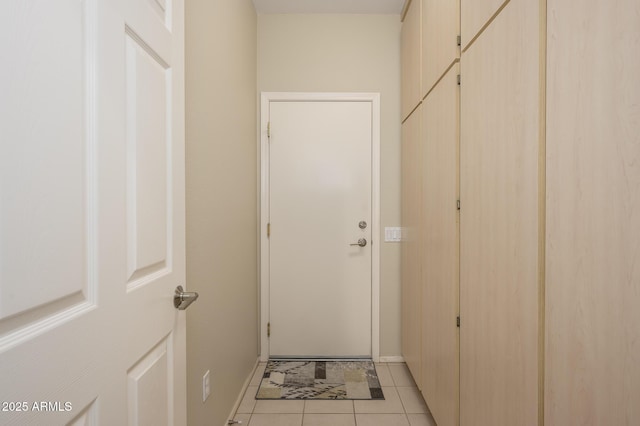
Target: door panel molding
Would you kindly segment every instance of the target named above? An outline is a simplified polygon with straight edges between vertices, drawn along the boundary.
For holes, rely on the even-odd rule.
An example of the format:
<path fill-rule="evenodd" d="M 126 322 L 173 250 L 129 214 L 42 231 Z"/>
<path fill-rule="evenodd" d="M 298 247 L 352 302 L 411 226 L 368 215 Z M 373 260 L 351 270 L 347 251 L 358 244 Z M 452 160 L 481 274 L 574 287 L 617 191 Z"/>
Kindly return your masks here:
<path fill-rule="evenodd" d="M 37 2 L 33 0 L 9 0 L 6 14 L 0 15 L 0 44 L 12 59 L 3 67 L 0 91 L 8 101 L 0 120 L 0 246 L 0 376 L 13 386 L 0 386 L 0 400 L 21 402 L 20 409 L 0 411 L 0 424 L 127 424 L 128 408 L 142 424 L 186 425 L 186 316 L 171 303 L 177 285 L 185 285 L 184 55 L 184 0 L 166 0 L 165 22 L 161 22 L 147 0 Z"/>
<path fill-rule="evenodd" d="M 259 216 L 260 264 L 260 292 L 261 296 L 260 309 L 260 359 L 265 362 L 269 356 L 269 342 L 267 334 L 267 326 L 270 317 L 269 306 L 269 294 L 270 290 L 269 275 L 269 260 L 270 256 L 267 229 L 269 221 L 269 139 L 268 135 L 269 107 L 270 102 L 286 101 L 313 102 L 331 101 L 336 102 L 370 102 L 372 109 L 372 176 L 371 180 L 372 188 L 372 235 L 376 236 L 372 245 L 371 302 L 371 354 L 374 361 L 379 361 L 379 310 L 380 276 L 379 272 L 380 258 L 380 245 L 383 240 L 380 227 L 380 93 L 347 93 L 261 92 L 260 122 L 259 135 L 258 139 L 260 156 L 259 162 L 260 208 Z"/>

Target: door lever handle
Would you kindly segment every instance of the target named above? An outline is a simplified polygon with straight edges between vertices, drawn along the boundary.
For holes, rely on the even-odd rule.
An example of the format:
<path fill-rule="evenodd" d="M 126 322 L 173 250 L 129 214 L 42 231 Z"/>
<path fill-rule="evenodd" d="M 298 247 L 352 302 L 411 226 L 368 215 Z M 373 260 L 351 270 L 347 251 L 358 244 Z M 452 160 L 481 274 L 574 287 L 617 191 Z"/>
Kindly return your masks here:
<path fill-rule="evenodd" d="M 353 243 L 349 245 L 351 246 L 355 246 L 364 247 L 367 245 L 367 242 L 365 238 L 360 238 L 357 243 Z"/>
<path fill-rule="evenodd" d="M 173 297 L 174 307 L 180 310 L 185 310 L 193 302 L 198 299 L 199 295 L 197 292 L 185 292 L 182 286 L 178 286 L 175 291 L 174 298 Z"/>

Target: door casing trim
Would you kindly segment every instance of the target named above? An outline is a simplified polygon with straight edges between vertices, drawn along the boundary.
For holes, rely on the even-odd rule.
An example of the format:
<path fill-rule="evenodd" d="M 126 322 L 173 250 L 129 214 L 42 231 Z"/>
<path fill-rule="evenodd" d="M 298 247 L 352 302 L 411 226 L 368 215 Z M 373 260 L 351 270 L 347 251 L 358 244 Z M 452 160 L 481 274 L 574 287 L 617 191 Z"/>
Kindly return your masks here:
<path fill-rule="evenodd" d="M 363 93 L 347 92 L 343 93 L 307 92 L 262 92 L 260 107 L 260 125 L 258 139 L 259 165 L 258 177 L 260 186 L 259 221 L 259 248 L 260 270 L 259 274 L 260 302 L 259 324 L 260 334 L 260 361 L 267 361 L 269 357 L 269 342 L 267 334 L 267 325 L 269 321 L 269 247 L 267 235 L 267 225 L 269 221 L 269 162 L 268 137 L 269 103 L 275 101 L 300 101 L 370 102 L 372 107 L 372 236 L 378 237 L 372 241 L 371 308 L 371 355 L 374 362 L 379 362 L 380 332 L 380 246 L 383 240 L 380 227 L 380 93 Z"/>

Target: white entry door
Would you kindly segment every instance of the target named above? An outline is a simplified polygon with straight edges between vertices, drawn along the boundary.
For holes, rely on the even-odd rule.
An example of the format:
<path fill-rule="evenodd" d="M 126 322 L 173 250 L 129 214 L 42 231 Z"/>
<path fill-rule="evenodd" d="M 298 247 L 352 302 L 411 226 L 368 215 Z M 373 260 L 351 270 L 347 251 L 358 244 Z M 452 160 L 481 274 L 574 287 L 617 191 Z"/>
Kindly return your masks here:
<path fill-rule="evenodd" d="M 372 246 L 378 243 L 373 232 L 372 197 L 373 103 L 369 101 L 306 101 L 271 101 L 268 106 L 269 136 L 268 147 L 269 165 L 269 231 L 268 241 L 269 261 L 269 356 L 372 356 Z"/>
<path fill-rule="evenodd" d="M 185 280 L 184 237 L 183 0 L 7 0 L 0 15 L 0 49 L 5 59 L 0 70 L 0 378 L 0 425 L 186 425 L 185 358 L 185 314 L 173 307 L 174 288 Z"/>

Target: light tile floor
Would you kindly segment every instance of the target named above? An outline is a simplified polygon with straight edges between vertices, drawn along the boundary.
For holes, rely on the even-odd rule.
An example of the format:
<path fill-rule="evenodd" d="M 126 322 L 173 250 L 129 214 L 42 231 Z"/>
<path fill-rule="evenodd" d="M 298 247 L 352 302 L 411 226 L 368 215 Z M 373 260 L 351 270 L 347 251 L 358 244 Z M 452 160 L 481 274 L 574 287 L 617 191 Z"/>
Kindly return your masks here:
<path fill-rule="evenodd" d="M 375 365 L 386 400 L 364 401 L 282 400 L 255 400 L 255 396 L 266 365 L 265 363 L 260 363 L 241 402 L 234 419 L 242 422 L 242 426 L 415 426 L 437 426 L 432 417 L 405 364 L 397 363 L 381 363 Z"/>

